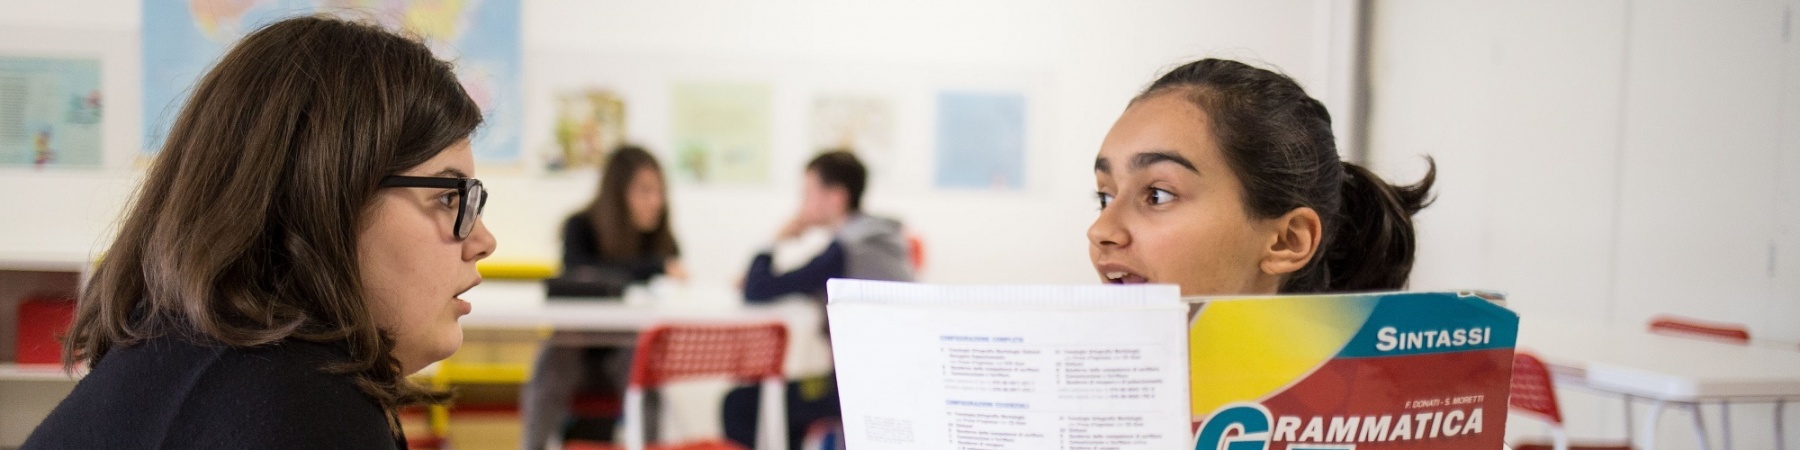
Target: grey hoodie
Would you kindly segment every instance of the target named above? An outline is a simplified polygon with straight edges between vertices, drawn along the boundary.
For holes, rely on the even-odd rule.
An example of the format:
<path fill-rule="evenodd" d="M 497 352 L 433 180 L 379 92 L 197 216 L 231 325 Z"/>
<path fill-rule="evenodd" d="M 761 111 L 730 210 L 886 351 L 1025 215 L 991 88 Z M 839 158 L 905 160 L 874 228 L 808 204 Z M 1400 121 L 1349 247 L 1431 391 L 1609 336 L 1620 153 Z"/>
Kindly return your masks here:
<path fill-rule="evenodd" d="M 835 238 L 842 245 L 846 255 L 845 274 L 848 278 L 872 280 L 913 281 L 915 276 L 910 259 L 909 244 L 898 221 L 864 214 L 855 214 L 838 231 Z"/>

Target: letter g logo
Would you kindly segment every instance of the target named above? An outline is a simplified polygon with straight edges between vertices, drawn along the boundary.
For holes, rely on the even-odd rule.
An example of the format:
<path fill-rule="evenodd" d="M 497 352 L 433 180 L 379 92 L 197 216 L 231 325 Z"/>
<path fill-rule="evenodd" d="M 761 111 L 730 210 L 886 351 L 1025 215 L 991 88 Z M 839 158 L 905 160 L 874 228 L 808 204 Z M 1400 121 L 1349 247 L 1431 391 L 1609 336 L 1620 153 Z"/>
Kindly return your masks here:
<path fill-rule="evenodd" d="M 1199 432 L 1194 449 L 1199 450 L 1266 450 L 1271 429 L 1270 413 L 1263 405 L 1254 403 L 1234 403 L 1223 406 L 1208 419 Z M 1234 436 L 1226 437 L 1234 428 L 1237 432 Z"/>

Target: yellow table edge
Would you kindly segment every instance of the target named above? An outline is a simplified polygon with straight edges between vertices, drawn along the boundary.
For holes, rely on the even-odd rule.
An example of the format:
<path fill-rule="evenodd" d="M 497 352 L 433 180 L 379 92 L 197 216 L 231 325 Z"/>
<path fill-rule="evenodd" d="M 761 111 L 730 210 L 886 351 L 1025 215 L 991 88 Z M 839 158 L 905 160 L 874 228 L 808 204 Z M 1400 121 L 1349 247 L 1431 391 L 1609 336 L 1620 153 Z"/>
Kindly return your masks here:
<path fill-rule="evenodd" d="M 484 260 L 478 263 L 478 270 L 483 279 L 539 280 L 551 278 L 557 275 L 557 267 L 554 261 L 540 260 Z"/>

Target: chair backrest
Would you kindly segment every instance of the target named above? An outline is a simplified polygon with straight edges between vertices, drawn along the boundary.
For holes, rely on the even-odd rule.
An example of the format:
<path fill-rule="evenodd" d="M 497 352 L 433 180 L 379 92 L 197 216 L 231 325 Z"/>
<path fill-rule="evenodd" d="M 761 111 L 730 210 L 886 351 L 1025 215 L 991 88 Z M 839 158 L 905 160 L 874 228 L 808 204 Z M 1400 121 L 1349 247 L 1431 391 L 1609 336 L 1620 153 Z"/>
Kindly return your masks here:
<path fill-rule="evenodd" d="M 783 376 L 788 334 L 784 324 L 776 322 L 761 324 L 735 325 L 709 324 L 668 324 L 656 326 L 641 334 L 635 353 L 630 382 L 635 387 L 652 388 L 671 381 L 700 377 L 728 377 L 741 382 L 746 382 Z"/>
<path fill-rule="evenodd" d="M 924 269 L 926 258 L 923 239 L 919 235 L 908 233 L 906 237 L 908 242 L 908 254 L 909 260 L 916 277 L 916 274 Z"/>
<path fill-rule="evenodd" d="M 1528 412 L 1541 416 L 1559 427 L 1562 422 L 1552 379 L 1546 366 L 1536 357 L 1526 352 L 1516 352 L 1513 363 L 1509 403 L 1515 412 Z"/>
<path fill-rule="evenodd" d="M 1702 337 L 1738 344 L 1749 344 L 1750 338 L 1747 328 L 1739 324 L 1710 322 L 1684 317 L 1669 315 L 1659 315 L 1650 321 L 1649 328 L 1651 332 L 1675 335 Z"/>

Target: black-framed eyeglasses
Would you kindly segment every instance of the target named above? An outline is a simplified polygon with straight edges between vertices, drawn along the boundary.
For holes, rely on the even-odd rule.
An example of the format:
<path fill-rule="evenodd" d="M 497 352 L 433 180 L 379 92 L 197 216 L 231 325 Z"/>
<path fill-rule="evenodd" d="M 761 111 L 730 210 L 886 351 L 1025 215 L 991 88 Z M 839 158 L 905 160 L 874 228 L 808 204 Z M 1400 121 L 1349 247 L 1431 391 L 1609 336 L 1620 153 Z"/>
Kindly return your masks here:
<path fill-rule="evenodd" d="M 420 177 L 395 175 L 384 178 L 380 183 L 381 188 L 429 188 L 456 189 L 458 197 L 458 212 L 454 228 L 455 237 L 459 240 L 467 239 L 484 209 L 488 194 L 479 180 L 471 178 L 441 177 Z"/>

